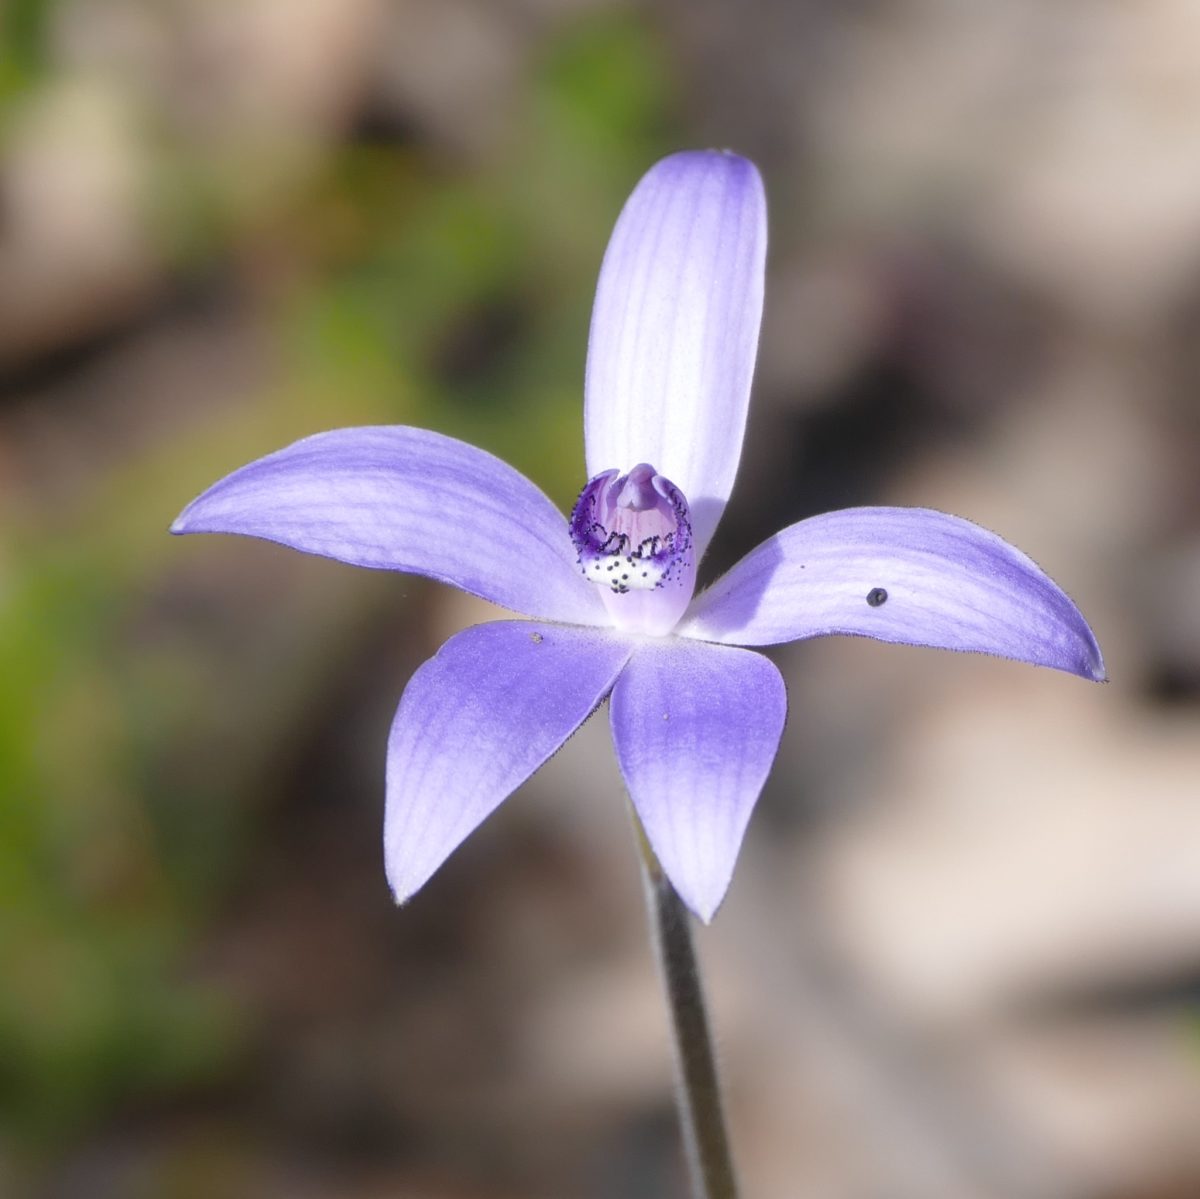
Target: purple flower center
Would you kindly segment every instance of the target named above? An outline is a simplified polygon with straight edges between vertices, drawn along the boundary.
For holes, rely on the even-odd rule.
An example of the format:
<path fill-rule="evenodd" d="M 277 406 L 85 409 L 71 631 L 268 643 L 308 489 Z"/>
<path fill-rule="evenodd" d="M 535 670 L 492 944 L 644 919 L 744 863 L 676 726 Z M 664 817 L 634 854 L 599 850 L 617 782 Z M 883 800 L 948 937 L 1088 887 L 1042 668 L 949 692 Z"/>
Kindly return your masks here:
<path fill-rule="evenodd" d="M 570 532 L 584 577 L 605 589 L 605 602 L 618 627 L 655 634 L 669 631 L 690 601 L 695 578 L 690 513 L 686 499 L 676 486 L 644 462 L 622 476 L 615 468 L 593 478 L 582 491 L 571 515 Z"/>
<path fill-rule="evenodd" d="M 583 489 L 571 516 L 571 534 L 585 578 L 618 594 L 658 589 L 676 576 L 692 552 L 691 526 L 687 502 L 676 487 L 646 464 L 640 464 L 623 477 L 614 468 L 596 477 Z"/>

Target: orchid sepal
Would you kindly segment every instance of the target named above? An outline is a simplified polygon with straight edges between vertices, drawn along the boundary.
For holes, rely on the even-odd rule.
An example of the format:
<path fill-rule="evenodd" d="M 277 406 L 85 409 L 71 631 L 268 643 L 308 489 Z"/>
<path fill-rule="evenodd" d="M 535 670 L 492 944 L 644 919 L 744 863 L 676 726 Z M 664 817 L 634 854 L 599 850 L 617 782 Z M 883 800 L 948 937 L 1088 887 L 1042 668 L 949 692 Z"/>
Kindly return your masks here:
<path fill-rule="evenodd" d="M 1096 636 L 1072 600 L 1028 556 L 989 530 L 959 517 L 924 508 L 878 507 L 846 509 L 819 515 L 789 526 L 757 547 L 696 598 L 676 631 L 682 637 L 743 646 L 762 646 L 838 633 L 918 646 L 985 653 L 1058 669 L 1100 682 L 1107 676 Z"/>

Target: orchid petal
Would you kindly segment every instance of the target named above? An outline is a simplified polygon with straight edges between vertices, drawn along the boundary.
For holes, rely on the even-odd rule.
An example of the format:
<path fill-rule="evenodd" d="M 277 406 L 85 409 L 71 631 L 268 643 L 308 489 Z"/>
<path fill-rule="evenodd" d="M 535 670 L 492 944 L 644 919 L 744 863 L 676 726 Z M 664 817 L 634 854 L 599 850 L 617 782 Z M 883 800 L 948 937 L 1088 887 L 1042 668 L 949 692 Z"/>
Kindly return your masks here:
<path fill-rule="evenodd" d="M 759 546 L 696 598 L 677 631 L 681 636 L 737 645 L 765 645 L 829 634 L 864 635 L 884 641 L 993 654 L 1103 680 L 1106 674 L 1096 638 L 1073 602 L 1030 558 L 991 532 L 958 517 L 921 508 L 854 508 L 824 514 L 792 525 Z"/>
<path fill-rule="evenodd" d="M 419 573 L 457 586 L 470 593 L 529 616 L 593 625 L 608 624 L 601 599 L 579 572 L 565 519 L 543 493 L 517 470 L 484 451 L 442 434 L 403 426 L 346 428 L 311 436 L 233 472 L 190 504 L 171 527 L 174 533 L 217 532 L 255 536 L 354 565 Z"/>
<path fill-rule="evenodd" d="M 683 901 L 705 921 L 710 920 L 728 888 L 746 824 L 773 762 L 786 718 L 786 692 L 778 669 L 761 654 L 720 646 L 668 639 L 640 644 L 616 683 L 611 700 L 611 722 L 617 757 L 634 807 L 660 864 Z"/>
<path fill-rule="evenodd" d="M 609 632 L 513 620 L 473 626 L 454 636 L 414 674 L 402 696 L 389 738 L 384 842 L 387 876 L 398 903 L 405 900 L 427 881 L 448 856 L 506 797 L 540 767 L 604 700 L 630 653 L 630 645 Z"/>
<path fill-rule="evenodd" d="M 677 153 L 657 163 L 642 179 L 622 210 L 604 258 L 593 311 L 586 372 L 585 435 L 588 476 L 647 462 L 681 489 L 692 509 L 697 560 L 701 557 L 729 497 L 740 457 L 762 309 L 766 239 L 766 207 L 761 178 L 751 162 L 725 151 Z"/>

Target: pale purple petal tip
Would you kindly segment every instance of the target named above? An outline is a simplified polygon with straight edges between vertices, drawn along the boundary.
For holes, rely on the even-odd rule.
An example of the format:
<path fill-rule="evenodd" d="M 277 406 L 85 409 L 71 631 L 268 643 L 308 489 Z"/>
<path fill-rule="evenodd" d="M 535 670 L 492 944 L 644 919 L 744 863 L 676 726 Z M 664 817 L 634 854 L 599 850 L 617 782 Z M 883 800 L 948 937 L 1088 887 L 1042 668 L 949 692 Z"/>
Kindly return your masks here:
<path fill-rule="evenodd" d="M 397 902 L 403 902 L 425 883 L 452 851 L 510 794 L 550 757 L 604 699 L 629 655 L 630 646 L 609 633 L 560 625 L 505 621 L 471 627 L 453 637 L 415 673 L 404 692 L 389 737 L 384 841 L 387 876 Z"/>
<path fill-rule="evenodd" d="M 683 636 L 737 645 L 765 645 L 829 634 L 863 635 L 890 642 L 988 653 L 1055 668 L 1098 681 L 1106 679 L 1105 668 L 1096 637 L 1073 602 L 1028 556 L 987 530 L 955 516 L 919 508 L 857 508 L 827 513 L 790 526 L 758 547 L 695 600 L 677 630 Z"/>
<path fill-rule="evenodd" d="M 342 429 L 314 435 L 235 471 L 192 502 L 172 525 L 172 533 L 232 533 L 257 537 L 359 566 L 425 574 L 528 616 L 593 625 L 608 623 L 598 596 L 579 574 L 565 519 L 532 481 L 487 452 L 438 433 L 402 426 Z"/>
<path fill-rule="evenodd" d="M 727 151 L 677 153 L 657 163 L 642 179 L 624 206 L 604 257 L 593 312 L 586 373 L 585 438 L 589 478 L 612 468 L 622 472 L 647 461 L 675 483 L 691 503 L 697 554 L 701 557 L 730 495 L 740 456 L 761 320 L 766 242 L 766 205 L 761 179 L 753 163 Z"/>
<path fill-rule="evenodd" d="M 658 860 L 681 898 L 701 919 L 709 922 L 726 893 L 747 822 L 774 760 L 786 718 L 786 691 L 777 668 L 759 653 L 666 638 L 640 645 L 617 681 L 611 700 L 611 723 L 618 760 L 633 803 Z"/>

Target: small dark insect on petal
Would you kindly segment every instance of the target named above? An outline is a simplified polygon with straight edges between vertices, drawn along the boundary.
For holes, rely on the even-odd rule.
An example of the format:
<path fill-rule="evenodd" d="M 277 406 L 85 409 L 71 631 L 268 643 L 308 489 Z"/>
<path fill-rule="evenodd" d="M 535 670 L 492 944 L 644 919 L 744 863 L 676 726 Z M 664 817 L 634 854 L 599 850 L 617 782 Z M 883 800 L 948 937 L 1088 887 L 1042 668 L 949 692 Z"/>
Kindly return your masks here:
<path fill-rule="evenodd" d="M 866 597 L 867 604 L 873 607 L 878 607 L 884 604 L 888 598 L 888 594 L 885 588 L 879 587 L 875 587 L 870 590 Z"/>

